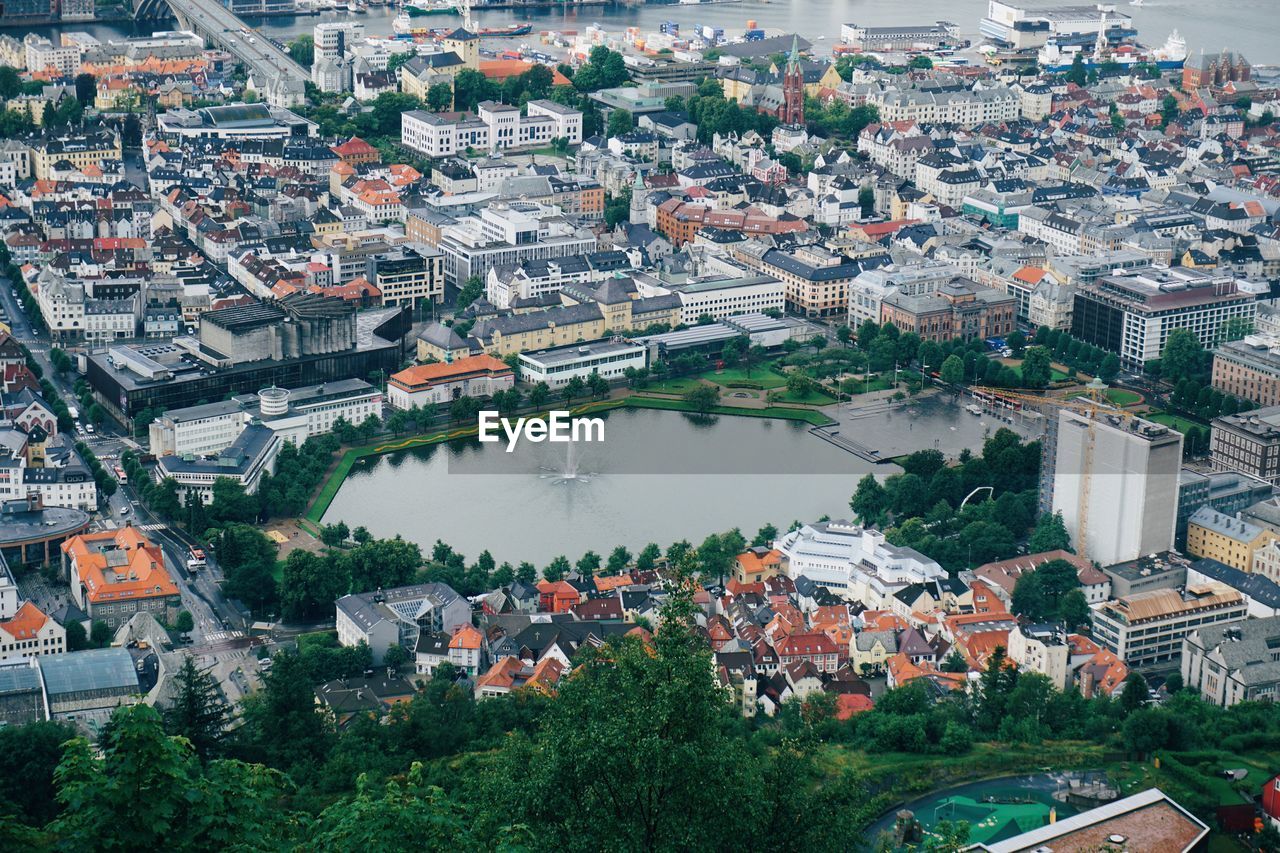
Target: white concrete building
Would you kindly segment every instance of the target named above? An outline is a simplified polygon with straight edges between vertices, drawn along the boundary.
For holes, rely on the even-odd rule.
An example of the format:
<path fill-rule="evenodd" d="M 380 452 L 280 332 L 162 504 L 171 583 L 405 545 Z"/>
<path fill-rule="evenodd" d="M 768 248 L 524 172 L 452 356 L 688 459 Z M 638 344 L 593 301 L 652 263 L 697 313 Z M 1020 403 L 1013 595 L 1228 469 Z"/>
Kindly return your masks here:
<path fill-rule="evenodd" d="M 1031 671 L 1045 675 L 1058 690 L 1066 690 L 1071 681 L 1070 648 L 1065 633 L 1060 626 L 1046 625 L 1017 625 L 1008 634 L 1008 657 L 1018 665 L 1019 672 Z"/>
<path fill-rule="evenodd" d="M 615 381 L 622 379 L 627 368 L 641 369 L 647 365 L 647 349 L 642 345 L 621 338 L 610 341 L 598 341 L 587 344 L 563 347 L 519 354 L 519 364 L 522 380 L 530 383 L 545 382 L 553 389 L 563 386 L 576 377 L 584 379 L 594 373 L 598 373 L 607 380 Z"/>
<path fill-rule="evenodd" d="M 56 45 L 49 39 L 32 33 L 27 35 L 23 41 L 25 52 L 26 69 L 31 72 L 36 72 L 54 69 L 60 76 L 73 77 L 78 72 L 81 62 L 82 50 L 78 44 Z"/>
<path fill-rule="evenodd" d="M 917 264 L 899 266 L 895 265 L 863 271 L 850 282 L 848 324 L 854 329 L 867 320 L 877 323 L 881 322 L 881 308 L 885 295 L 895 292 L 910 296 L 924 296 L 937 293 L 943 285 L 961 274 L 959 269 L 949 264 L 928 261 Z"/>
<path fill-rule="evenodd" d="M 780 279 L 768 274 L 712 275 L 681 283 L 666 283 L 648 273 L 634 273 L 633 277 L 640 295 L 646 297 L 675 293 L 681 301 L 681 322 L 690 325 L 697 323 L 700 318 L 709 316 L 718 321 L 726 318 L 749 313 L 782 312 L 785 307 L 785 285 Z"/>
<path fill-rule="evenodd" d="M 894 593 L 907 586 L 945 578 L 948 573 L 936 562 L 914 550 L 889 544 L 883 533 L 872 528 L 864 528 L 847 521 L 831 521 L 806 524 L 776 541 L 773 546 L 782 554 L 788 575 L 793 579 L 803 576 L 850 600 L 862 602 L 870 609 L 886 609 Z"/>
<path fill-rule="evenodd" d="M 415 365 L 392 375 L 387 384 L 388 401 L 395 409 L 408 410 L 449 403 L 460 397 L 490 397 L 495 393 L 513 388 L 515 378 L 514 371 L 503 361 L 490 355 L 481 354 L 457 359 L 451 362 Z"/>
<path fill-rule="evenodd" d="M 1201 585 L 1188 585 L 1184 594 L 1175 589 L 1162 589 L 1123 597 L 1107 602 L 1093 610 L 1093 638 L 1132 667 L 1179 661 L 1183 651 L 1183 639 L 1192 631 L 1227 622 L 1237 622 L 1245 618 L 1247 604 L 1239 593 L 1222 584 L 1209 583 Z"/>
<path fill-rule="evenodd" d="M 457 120 L 420 110 L 413 110 L 402 115 L 401 138 L 406 147 L 431 157 L 447 157 L 467 150 L 494 151 L 544 146 L 557 138 L 568 138 L 571 144 L 581 143 L 582 134 L 582 113 L 549 101 L 540 100 L 528 102 L 526 116 L 521 116 L 519 108 L 491 101 L 480 103 L 477 117 Z"/>

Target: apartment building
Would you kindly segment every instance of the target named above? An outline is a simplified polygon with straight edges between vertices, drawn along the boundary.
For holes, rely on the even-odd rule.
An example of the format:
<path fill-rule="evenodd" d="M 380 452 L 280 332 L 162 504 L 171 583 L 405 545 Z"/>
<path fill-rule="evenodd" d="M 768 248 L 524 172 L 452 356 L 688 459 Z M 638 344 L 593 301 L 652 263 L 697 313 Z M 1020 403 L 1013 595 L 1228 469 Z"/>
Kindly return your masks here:
<path fill-rule="evenodd" d="M 1255 334 L 1238 341 L 1224 342 L 1214 351 L 1212 373 L 1212 386 L 1224 393 L 1252 401 L 1262 406 L 1280 406 L 1280 334 Z"/>
<path fill-rule="evenodd" d="M 128 621 L 138 612 L 150 612 L 159 622 L 172 623 L 181 607 L 180 592 L 166 569 L 162 549 L 150 542 L 136 527 L 126 526 L 120 529 L 83 534 L 70 538 L 61 545 L 62 569 L 69 582 L 72 598 L 91 620 L 102 620 L 113 630 Z"/>
<path fill-rule="evenodd" d="M 491 101 L 479 103 L 476 116 L 459 120 L 417 109 L 402 114 L 401 137 L 406 147 L 430 157 L 448 157 L 472 149 L 482 151 L 508 150 L 549 145 L 553 139 L 563 138 L 574 144 L 582 142 L 582 113 L 548 100 L 538 100 L 527 103 L 526 114 L 522 116 L 519 108 Z"/>
<path fill-rule="evenodd" d="M 82 172 L 90 167 L 101 167 L 104 160 L 122 160 L 122 149 L 120 136 L 113 131 L 98 131 L 81 134 L 72 134 L 57 136 L 46 136 L 30 142 L 33 177 L 38 180 L 49 180 L 54 172 L 54 165 L 65 160 L 77 170 Z"/>
<path fill-rule="evenodd" d="M 1280 485 L 1280 405 L 1240 414 L 1215 418 L 1211 424 L 1210 457 L 1213 468 L 1219 471 L 1235 471 L 1255 477 L 1274 486 Z"/>
<path fill-rule="evenodd" d="M 786 310 L 812 317 L 847 316 L 850 284 L 865 268 L 881 265 L 888 260 L 874 259 L 858 261 L 816 246 L 805 246 L 789 251 L 769 249 L 756 261 L 747 260 L 751 265 L 784 282 Z"/>
<path fill-rule="evenodd" d="M 1256 553 L 1261 549 L 1278 538 L 1275 532 L 1205 506 L 1199 509 L 1190 517 L 1187 530 L 1187 550 L 1193 556 L 1212 559 L 1243 572 L 1252 572 Z"/>
<path fill-rule="evenodd" d="M 465 217 L 441 228 L 439 248 L 444 255 L 444 275 L 448 283 L 459 287 L 473 276 L 485 279 L 490 269 L 500 266 L 517 265 L 524 261 L 577 256 L 596 251 L 597 237 L 588 230 L 579 229 L 558 215 L 555 209 L 525 202 L 491 204 L 476 215 Z"/>
<path fill-rule="evenodd" d="M 1243 701 L 1280 701 L 1280 616 L 1229 623 L 1191 630 L 1184 638 L 1181 671 L 1185 686 L 1196 688 L 1205 700 L 1222 707 L 1229 707 Z"/>
<path fill-rule="evenodd" d="M 1191 631 L 1246 618 L 1246 602 L 1240 593 L 1221 583 L 1189 584 L 1184 593 L 1174 589 L 1164 589 L 1118 598 L 1093 609 L 1093 637 L 1133 668 L 1177 661 L 1182 656 L 1183 640 Z"/>
<path fill-rule="evenodd" d="M 372 262 L 373 272 L 371 283 L 380 291 L 383 305 L 403 305 L 412 307 L 425 301 L 444 302 L 444 255 L 440 250 L 426 246 L 421 246 L 412 251 L 405 251 L 392 255 L 375 257 Z"/>
<path fill-rule="evenodd" d="M 914 296 L 895 291 L 889 292 L 882 300 L 880 323 L 894 323 L 902 332 L 912 332 L 920 336 L 922 340 L 943 341 L 955 338 L 976 339 L 1007 335 L 1016 328 L 1017 298 L 961 277 L 956 277 L 942 285 L 932 294 Z"/>

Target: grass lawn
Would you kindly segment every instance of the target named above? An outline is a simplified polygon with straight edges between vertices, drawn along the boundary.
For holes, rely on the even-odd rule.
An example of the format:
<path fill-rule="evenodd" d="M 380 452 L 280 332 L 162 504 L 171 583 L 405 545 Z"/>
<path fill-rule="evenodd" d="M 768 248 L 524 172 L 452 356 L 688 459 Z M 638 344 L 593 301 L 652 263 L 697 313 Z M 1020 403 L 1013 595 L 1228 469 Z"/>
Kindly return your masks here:
<path fill-rule="evenodd" d="M 882 374 L 871 377 L 870 382 L 864 381 L 861 377 L 857 377 L 858 381 L 850 393 L 855 394 L 859 394 L 887 390 L 894 387 L 892 374 Z"/>
<path fill-rule="evenodd" d="M 998 359 L 1001 363 L 1009 367 L 1021 378 L 1021 372 L 1022 364 L 1021 360 L 1007 359 Z M 1067 373 L 1051 365 L 1051 371 L 1050 382 L 1056 382 L 1063 381 L 1069 378 Z"/>
<path fill-rule="evenodd" d="M 1157 410 L 1152 410 L 1142 415 L 1143 418 L 1159 424 L 1165 425 L 1185 434 L 1192 427 L 1200 427 L 1204 425 L 1185 417 Z"/>
<path fill-rule="evenodd" d="M 701 381 L 696 377 L 679 377 L 665 379 L 660 381 L 654 380 L 648 381 L 642 390 L 655 393 L 682 394 L 699 385 Z"/>
<path fill-rule="evenodd" d="M 722 371 L 711 370 L 701 374 L 702 378 L 723 386 L 737 383 L 746 383 L 756 385 L 766 390 L 786 385 L 786 378 L 779 375 L 764 365 L 759 365 L 752 370 L 749 376 L 743 368 L 729 368 Z"/>
<path fill-rule="evenodd" d="M 1143 401 L 1143 396 L 1135 392 L 1117 388 L 1108 388 L 1104 395 L 1107 400 L 1117 406 L 1124 407 L 1137 404 Z M 1073 398 L 1086 396 L 1086 392 L 1082 392 L 1071 393 L 1068 398 Z"/>

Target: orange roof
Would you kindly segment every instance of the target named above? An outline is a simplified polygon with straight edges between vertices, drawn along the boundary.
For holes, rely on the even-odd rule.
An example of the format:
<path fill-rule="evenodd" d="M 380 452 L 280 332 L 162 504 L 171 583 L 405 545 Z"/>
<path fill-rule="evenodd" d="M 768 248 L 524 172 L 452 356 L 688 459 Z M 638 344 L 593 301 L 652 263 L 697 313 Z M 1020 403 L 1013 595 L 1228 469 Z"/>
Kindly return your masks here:
<path fill-rule="evenodd" d="M 862 614 L 865 631 L 892 631 L 903 630 L 908 627 L 905 621 L 895 614 L 889 611 L 867 611 Z"/>
<path fill-rule="evenodd" d="M 485 372 L 503 374 L 511 374 L 511 368 L 503 361 L 487 354 L 481 354 L 456 360 L 450 363 L 437 363 L 413 366 L 391 376 L 389 381 L 406 390 L 424 386 L 429 387 L 435 384 L 459 379 L 467 375 Z"/>
<path fill-rule="evenodd" d="M 379 150 L 359 137 L 353 137 L 349 140 L 339 145 L 332 146 L 330 149 L 340 157 L 347 156 L 376 155 Z"/>
<path fill-rule="evenodd" d="M 48 617 L 29 601 L 23 603 L 9 620 L 0 622 L 0 629 L 16 640 L 29 640 L 37 637 L 39 631 L 49 621 Z"/>
<path fill-rule="evenodd" d="M 479 650 L 482 646 L 484 641 L 483 634 L 472 625 L 464 625 L 455 632 L 449 643 L 449 649 Z"/>
<path fill-rule="evenodd" d="M 336 172 L 340 174 L 351 175 L 356 173 L 355 167 L 343 160 L 339 160 L 331 166 L 331 172 Z"/>
<path fill-rule="evenodd" d="M 608 576 L 596 576 L 594 580 L 597 590 L 601 592 L 608 592 L 616 589 L 620 587 L 625 587 L 630 585 L 634 582 L 629 574 L 623 573 L 618 575 Z"/>
<path fill-rule="evenodd" d="M 857 694 L 839 694 L 836 698 L 836 720 L 846 720 L 856 714 L 871 710 L 874 706 L 873 700 L 868 696 Z"/>
<path fill-rule="evenodd" d="M 162 550 L 148 541 L 137 528 L 130 525 L 117 530 L 86 534 L 73 537 L 62 544 L 61 549 L 72 561 L 75 573 L 84 587 L 87 600 L 96 604 L 112 602 L 126 598 L 130 599 L 177 596 L 179 591 L 165 568 Z"/>
<path fill-rule="evenodd" d="M 1024 266 L 1014 273 L 1013 278 L 1022 282 L 1033 285 L 1037 284 L 1045 277 L 1046 273 L 1044 269 L 1038 267 Z"/>
<path fill-rule="evenodd" d="M 487 78 L 501 82 L 510 77 L 517 76 L 525 73 L 534 67 L 534 63 L 516 59 L 483 61 L 479 63 L 479 71 Z M 552 85 L 571 85 L 571 81 L 558 70 L 553 68 L 552 72 L 553 78 Z"/>
<path fill-rule="evenodd" d="M 781 553 L 776 550 L 771 550 L 761 556 L 753 551 L 745 551 L 737 555 L 735 559 L 745 572 L 752 573 L 764 571 L 770 568 L 775 568 L 781 564 Z"/>

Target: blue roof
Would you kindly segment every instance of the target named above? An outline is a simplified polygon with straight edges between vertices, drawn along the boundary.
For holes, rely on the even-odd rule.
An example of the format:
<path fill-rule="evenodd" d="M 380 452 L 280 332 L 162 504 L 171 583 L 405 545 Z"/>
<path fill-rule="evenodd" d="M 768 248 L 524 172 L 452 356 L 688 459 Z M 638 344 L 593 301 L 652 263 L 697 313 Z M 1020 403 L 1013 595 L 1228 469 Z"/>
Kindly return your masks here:
<path fill-rule="evenodd" d="M 130 652 L 123 648 L 107 648 L 49 655 L 39 657 L 39 665 L 44 678 L 47 693 L 50 697 L 80 692 L 106 690 L 118 691 L 129 690 L 136 692 L 140 690 L 136 669 Z"/>

